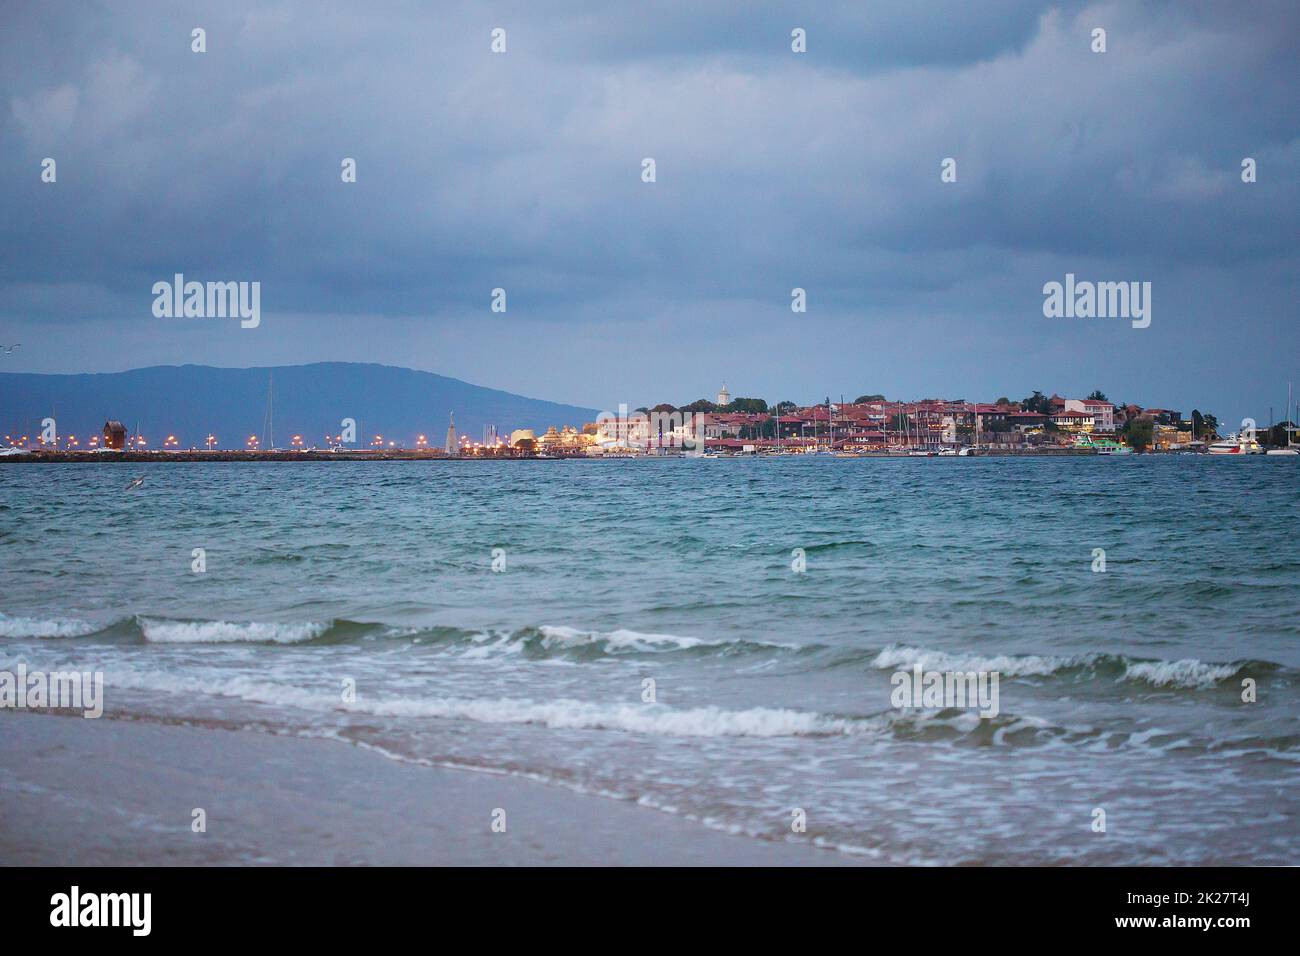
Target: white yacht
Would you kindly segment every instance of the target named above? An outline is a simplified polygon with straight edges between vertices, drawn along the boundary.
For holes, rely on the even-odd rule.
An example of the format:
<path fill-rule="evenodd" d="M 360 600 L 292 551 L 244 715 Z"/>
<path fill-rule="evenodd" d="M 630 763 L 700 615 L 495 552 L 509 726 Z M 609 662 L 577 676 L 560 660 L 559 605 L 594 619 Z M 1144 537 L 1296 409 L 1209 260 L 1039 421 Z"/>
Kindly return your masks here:
<path fill-rule="evenodd" d="M 1264 450 L 1254 438 L 1232 434 L 1226 439 L 1209 444 L 1208 453 L 1214 455 L 1241 455 L 1262 454 Z"/>

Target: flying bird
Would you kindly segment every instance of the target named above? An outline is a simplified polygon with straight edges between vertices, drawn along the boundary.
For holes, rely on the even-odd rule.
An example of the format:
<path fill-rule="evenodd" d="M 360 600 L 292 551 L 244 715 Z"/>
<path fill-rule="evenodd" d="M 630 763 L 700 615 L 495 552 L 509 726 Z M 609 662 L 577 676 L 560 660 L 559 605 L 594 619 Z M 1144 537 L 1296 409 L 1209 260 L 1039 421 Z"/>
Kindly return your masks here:
<path fill-rule="evenodd" d="M 124 490 L 128 491 L 142 486 L 145 480 L 145 476 L 142 475 L 134 479 L 128 484 Z"/>

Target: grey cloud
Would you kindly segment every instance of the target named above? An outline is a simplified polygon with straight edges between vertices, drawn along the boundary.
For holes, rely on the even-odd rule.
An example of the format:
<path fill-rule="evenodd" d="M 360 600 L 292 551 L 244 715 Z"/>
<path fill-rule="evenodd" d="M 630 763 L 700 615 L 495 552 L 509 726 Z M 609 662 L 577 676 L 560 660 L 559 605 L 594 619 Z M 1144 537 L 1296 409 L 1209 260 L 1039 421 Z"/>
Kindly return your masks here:
<path fill-rule="evenodd" d="M 1020 316 L 1021 340 L 1052 334 L 1033 311 L 1040 286 L 1071 268 L 1164 282 L 1156 302 L 1187 303 L 1152 330 L 1209 345 L 1223 334 L 1223 318 L 1171 283 L 1201 282 L 1242 303 L 1239 335 L 1272 336 L 1282 318 L 1293 323 L 1299 158 L 1293 74 L 1300 17 L 1292 5 L 1004 3 L 666 4 L 465 4 L 142 6 L 17 5 L 0 42 L 0 199 L 8 212 L 0 223 L 0 322 L 146 321 L 149 284 L 171 274 L 263 280 L 270 314 L 327 317 L 332 328 L 352 314 L 401 361 L 400 319 L 429 323 L 486 368 L 493 355 L 522 370 L 528 344 L 472 343 L 492 287 L 509 288 L 513 333 L 535 328 L 585 354 L 595 321 L 620 336 L 637 318 L 669 338 L 693 331 L 710 351 L 700 364 L 732 362 L 727 335 L 701 332 L 707 323 L 745 324 L 755 340 L 789 334 L 789 287 L 809 287 L 813 322 L 828 321 L 855 338 L 863 324 L 897 336 L 896 315 L 940 338 L 960 322 L 974 349 L 1004 335 L 1008 315 Z M 790 370 L 792 394 L 829 374 L 832 362 L 815 354 Z M 1017 373 L 1006 350 L 977 361 L 994 377 Z M 56 155 L 61 178 L 53 190 L 38 182 L 38 162 Z M 1248 154 L 1260 162 L 1260 182 L 1244 187 L 1237 164 Z M 509 29 L 509 54 L 486 52 L 492 26 Z M 789 29 L 807 27 L 810 53 L 790 54 Z M 209 53 L 189 53 L 189 29 L 207 28 Z M 357 158 L 359 182 L 339 184 L 339 160 Z M 958 159 L 958 184 L 939 183 L 939 160 Z M 1091 27 L 1108 29 L 1109 52 L 1088 51 Z M 658 160 L 658 183 L 638 180 L 642 156 Z M 94 368 L 95 356 L 69 349 L 67 365 Z M 546 395 L 603 406 L 599 395 Z"/>

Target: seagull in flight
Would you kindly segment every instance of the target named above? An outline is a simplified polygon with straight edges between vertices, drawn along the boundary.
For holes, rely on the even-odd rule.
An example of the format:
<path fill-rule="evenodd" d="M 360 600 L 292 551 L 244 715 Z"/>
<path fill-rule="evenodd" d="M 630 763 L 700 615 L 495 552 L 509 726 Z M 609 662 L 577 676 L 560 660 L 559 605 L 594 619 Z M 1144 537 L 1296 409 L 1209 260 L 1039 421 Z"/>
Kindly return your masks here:
<path fill-rule="evenodd" d="M 124 490 L 128 491 L 142 486 L 145 480 L 145 476 L 142 475 L 134 479 L 128 484 Z"/>

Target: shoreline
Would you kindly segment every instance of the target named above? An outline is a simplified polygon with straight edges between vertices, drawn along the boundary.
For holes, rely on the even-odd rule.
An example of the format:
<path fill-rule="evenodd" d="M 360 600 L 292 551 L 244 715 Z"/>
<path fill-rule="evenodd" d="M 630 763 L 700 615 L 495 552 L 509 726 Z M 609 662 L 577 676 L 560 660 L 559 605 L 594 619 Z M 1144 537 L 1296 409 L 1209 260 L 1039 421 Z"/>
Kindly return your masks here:
<path fill-rule="evenodd" d="M 395 450 L 382 452 L 348 451 L 337 452 L 312 451 L 243 452 L 231 451 L 160 452 L 119 452 L 111 454 L 84 452 L 36 452 L 18 455 L 0 455 L 0 464 L 73 463 L 77 464 L 118 463 L 139 463 L 270 462 L 277 463 L 310 462 L 440 461 L 445 462 L 536 462 L 624 460 L 664 460 L 691 459 L 691 455 L 553 455 L 451 456 L 441 452 Z M 1020 457 L 1130 457 L 1101 455 L 1096 449 L 1067 447 L 1026 449 L 982 449 L 963 455 L 923 455 L 893 452 L 865 452 L 853 454 L 817 455 L 806 453 L 771 453 L 711 454 L 710 458 L 763 459 L 835 458 L 845 460 L 874 459 Z M 1205 454 L 1191 451 L 1148 451 L 1135 455 Z"/>
<path fill-rule="evenodd" d="M 807 844 L 729 834 L 669 813 L 602 796 L 582 794 L 519 776 L 409 764 L 343 741 L 107 717 L 95 720 L 44 713 L 0 713 L 0 859 L 7 865 L 258 865 L 789 866 L 868 865 L 870 860 Z M 207 832 L 191 832 L 193 809 L 206 811 Z M 506 833 L 492 832 L 493 811 L 506 811 Z"/>

